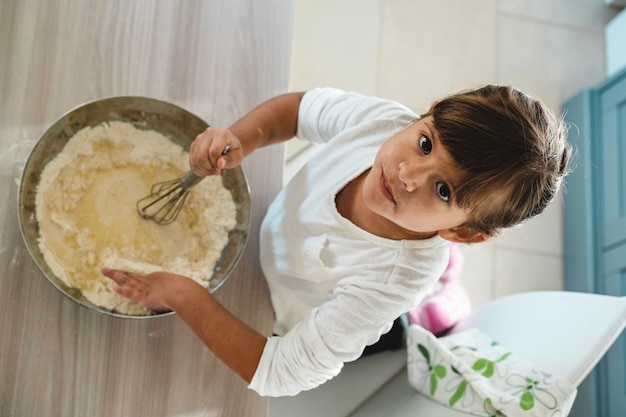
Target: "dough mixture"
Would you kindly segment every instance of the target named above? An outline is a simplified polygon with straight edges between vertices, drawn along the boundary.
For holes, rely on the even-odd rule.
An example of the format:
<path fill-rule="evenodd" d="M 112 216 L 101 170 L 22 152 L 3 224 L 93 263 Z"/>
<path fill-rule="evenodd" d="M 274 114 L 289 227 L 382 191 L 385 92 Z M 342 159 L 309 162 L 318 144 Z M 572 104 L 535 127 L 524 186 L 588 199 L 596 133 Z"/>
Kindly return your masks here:
<path fill-rule="evenodd" d="M 113 282 L 101 274 L 102 266 L 142 273 L 148 273 L 162 270 L 188 276 L 206 287 L 223 249 L 228 241 L 228 233 L 236 224 L 236 206 L 230 193 L 223 185 L 220 176 L 207 177 L 191 190 L 175 223 L 164 226 L 142 219 L 136 211 L 136 201 L 149 194 L 152 184 L 180 177 L 189 169 L 187 152 L 158 132 L 138 129 L 129 123 L 111 122 L 91 128 L 85 128 L 75 134 L 57 156 L 43 170 L 36 197 L 36 213 L 39 226 L 39 246 L 47 263 L 57 277 L 69 286 L 79 289 L 88 300 L 97 305 L 120 313 L 134 315 L 149 315 L 150 310 L 111 291 Z"/>

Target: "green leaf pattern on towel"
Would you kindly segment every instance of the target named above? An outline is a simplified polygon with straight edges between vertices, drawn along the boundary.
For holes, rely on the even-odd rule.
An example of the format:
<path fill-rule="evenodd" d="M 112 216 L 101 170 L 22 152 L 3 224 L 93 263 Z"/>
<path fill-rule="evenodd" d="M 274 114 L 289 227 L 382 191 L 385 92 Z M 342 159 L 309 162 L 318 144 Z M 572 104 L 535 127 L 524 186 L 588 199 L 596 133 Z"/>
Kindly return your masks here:
<path fill-rule="evenodd" d="M 467 386 L 467 381 L 463 380 L 458 386 L 455 392 L 451 398 L 450 397 L 449 404 L 450 406 L 454 406 L 454 404 L 464 396 Z"/>
<path fill-rule="evenodd" d="M 496 409 L 492 402 L 491 398 L 486 398 L 483 404 L 484 409 L 485 413 L 485 417 L 506 417 L 506 415 L 500 410 Z"/>
<path fill-rule="evenodd" d="M 511 351 L 477 329 L 471 329 L 448 336 L 439 338 L 417 326 L 413 326 L 409 329 L 407 344 L 407 369 L 409 382 L 417 390 L 440 404 L 481 417 L 530 417 L 547 416 L 554 417 L 567 415 L 575 399 L 576 389 L 569 381 L 541 371 L 524 358 Z"/>
<path fill-rule="evenodd" d="M 547 390 L 542 381 L 537 380 L 518 374 L 512 374 L 507 378 L 507 382 L 512 388 L 511 393 L 516 397 L 520 395 L 519 400 L 519 405 L 522 410 L 532 410 L 538 403 L 548 409 L 555 409 L 557 406 L 557 400 L 555 396 Z"/>
<path fill-rule="evenodd" d="M 486 358 L 478 358 L 472 367 L 473 370 L 481 372 L 483 376 L 489 378 L 493 376 L 495 367 L 495 364 L 503 361 L 511 355 L 511 352 L 507 352 L 501 356 L 501 357 L 494 361 L 492 361 Z"/>
<path fill-rule="evenodd" d="M 449 392 L 453 392 L 448 401 L 449 406 L 453 407 L 469 393 L 473 394 L 470 382 L 466 376 L 450 364 L 451 374 L 448 374 L 446 367 L 440 363 L 436 363 L 430 351 L 425 345 L 418 343 L 417 348 L 426 363 L 428 383 L 428 392 L 433 397 L 437 391 L 440 381 L 449 375 L 456 377 L 453 384 L 448 384 Z M 542 389 L 539 381 L 515 373 L 508 378 L 507 382 L 511 388 L 511 393 L 518 399 L 520 409 L 527 411 L 533 409 L 536 405 L 536 399 L 547 408 L 552 410 L 556 405 L 556 399 L 548 392 Z M 477 358 L 470 368 L 484 378 L 490 378 L 494 376 L 496 364 L 505 361 L 513 352 L 506 352 L 494 360 L 487 358 Z M 495 408 L 491 398 L 486 398 L 483 404 L 485 417 L 504 417 L 505 415 L 502 411 Z M 478 350 L 470 346 L 454 346 L 451 350 L 455 351 L 462 350 L 474 351 Z M 537 397 L 538 393 L 542 398 Z"/>
<path fill-rule="evenodd" d="M 450 365 L 451 372 L 445 385 L 445 390 L 449 397 L 446 403 L 451 407 L 455 406 L 462 408 L 472 407 L 479 399 L 471 384 L 472 381 L 475 381 L 482 377 L 478 374 L 474 375 L 465 376 L 456 368 L 452 365 Z"/>
<path fill-rule="evenodd" d="M 423 344 L 418 344 L 417 347 L 419 351 L 425 359 L 429 374 L 429 392 L 432 397 L 436 392 L 438 383 L 437 380 L 439 378 L 444 378 L 447 373 L 445 366 L 439 364 L 435 364 L 431 362 L 431 356 L 427 348 Z"/>

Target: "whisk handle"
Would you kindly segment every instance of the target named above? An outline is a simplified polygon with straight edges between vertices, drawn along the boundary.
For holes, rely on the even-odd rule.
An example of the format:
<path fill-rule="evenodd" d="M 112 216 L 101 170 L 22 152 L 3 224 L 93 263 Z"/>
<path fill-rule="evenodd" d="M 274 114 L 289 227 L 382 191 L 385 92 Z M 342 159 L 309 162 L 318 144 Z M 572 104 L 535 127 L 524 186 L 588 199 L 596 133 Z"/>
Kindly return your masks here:
<path fill-rule="evenodd" d="M 179 184 L 182 189 L 186 191 L 190 190 L 193 187 L 199 182 L 203 179 L 203 177 L 197 176 L 193 171 L 189 170 L 181 179 Z"/>

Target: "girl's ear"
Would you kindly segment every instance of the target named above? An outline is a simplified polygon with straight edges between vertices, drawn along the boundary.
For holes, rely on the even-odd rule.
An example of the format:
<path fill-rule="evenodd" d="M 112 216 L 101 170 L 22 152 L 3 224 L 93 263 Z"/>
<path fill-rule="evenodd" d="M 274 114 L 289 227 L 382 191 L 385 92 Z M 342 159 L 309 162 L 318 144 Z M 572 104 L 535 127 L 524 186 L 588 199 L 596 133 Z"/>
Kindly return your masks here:
<path fill-rule="evenodd" d="M 489 234 L 482 232 L 476 232 L 467 227 L 463 226 L 438 231 L 439 236 L 445 239 L 455 243 L 480 243 L 489 240 L 490 236 Z"/>

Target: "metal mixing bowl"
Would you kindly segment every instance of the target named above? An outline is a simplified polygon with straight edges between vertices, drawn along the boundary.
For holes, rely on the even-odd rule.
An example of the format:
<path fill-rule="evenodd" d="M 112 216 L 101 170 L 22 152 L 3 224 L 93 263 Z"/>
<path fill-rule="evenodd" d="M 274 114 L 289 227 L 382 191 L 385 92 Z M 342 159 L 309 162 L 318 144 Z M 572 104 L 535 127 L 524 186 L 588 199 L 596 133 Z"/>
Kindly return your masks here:
<path fill-rule="evenodd" d="M 59 290 L 71 299 L 83 306 L 103 314 L 126 318 L 152 318 L 175 313 L 167 312 L 144 316 L 127 315 L 102 308 L 88 301 L 78 289 L 69 287 L 55 275 L 47 264 L 38 246 L 39 227 L 36 217 L 36 194 L 41 174 L 45 166 L 60 152 L 71 137 L 85 127 L 113 121 L 131 122 L 138 129 L 157 131 L 187 150 L 196 136 L 207 128 L 208 124 L 193 114 L 173 104 L 145 97 L 122 96 L 103 99 L 84 104 L 66 113 L 46 131 L 32 150 L 23 170 L 20 184 L 18 200 L 18 214 L 22 236 L 32 258 L 45 277 Z M 223 183 L 231 192 L 236 205 L 236 227 L 229 233 L 229 240 L 215 267 L 207 288 L 211 292 L 215 291 L 230 275 L 238 262 L 246 244 L 250 225 L 250 193 L 246 177 L 242 169 L 238 168 L 222 171 Z"/>

